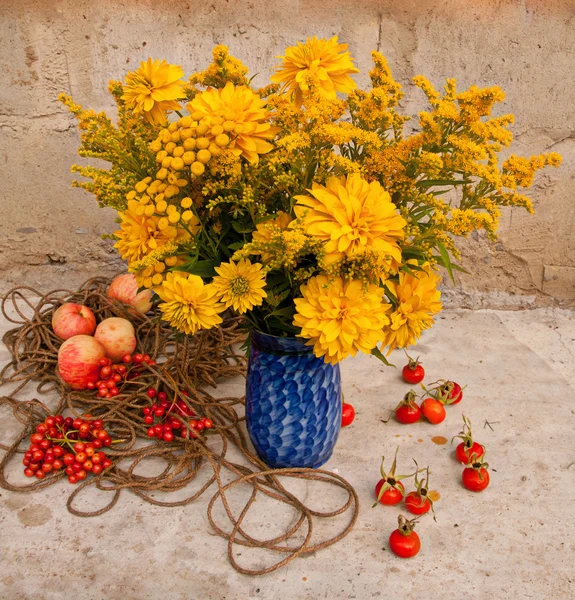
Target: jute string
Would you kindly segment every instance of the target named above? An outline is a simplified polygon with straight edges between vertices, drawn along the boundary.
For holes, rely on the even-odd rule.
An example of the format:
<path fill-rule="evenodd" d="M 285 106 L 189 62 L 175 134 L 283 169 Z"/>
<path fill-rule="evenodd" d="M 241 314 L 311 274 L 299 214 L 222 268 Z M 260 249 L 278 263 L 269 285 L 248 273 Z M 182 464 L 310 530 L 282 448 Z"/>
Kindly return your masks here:
<path fill-rule="evenodd" d="M 77 292 L 61 289 L 42 295 L 30 287 L 17 287 L 5 295 L 1 307 L 3 317 L 17 326 L 5 334 L 3 340 L 11 355 L 11 360 L 0 372 L 0 385 L 11 384 L 15 389 L 0 398 L 0 404 L 9 406 L 22 429 L 11 447 L 0 445 L 0 487 L 17 492 L 34 492 L 59 482 L 72 488 L 66 508 L 78 517 L 100 516 L 115 506 L 123 490 L 128 489 L 145 501 L 158 506 L 174 507 L 191 504 L 215 484 L 217 489 L 209 501 L 207 512 L 209 523 L 217 534 L 228 541 L 228 557 L 235 570 L 248 575 L 262 575 L 280 568 L 301 555 L 325 548 L 339 541 L 351 531 L 358 517 L 359 501 L 356 492 L 347 481 L 335 473 L 318 469 L 269 469 L 252 451 L 247 440 L 244 423 L 235 408 L 243 405 L 243 397 L 215 397 L 209 391 L 221 379 L 245 374 L 245 358 L 233 348 L 244 339 L 238 319 L 228 318 L 219 328 L 188 336 L 176 335 L 154 312 L 144 316 L 125 305 L 108 298 L 105 293 L 109 282 L 101 277 L 87 281 Z M 135 325 L 139 351 L 148 354 L 158 362 L 155 366 L 141 364 L 141 375 L 124 384 L 119 395 L 108 399 L 99 397 L 95 391 L 70 391 L 56 374 L 57 354 L 61 342 L 52 331 L 51 322 L 53 311 L 64 302 L 73 302 L 91 307 L 98 320 L 114 316 L 127 318 Z M 14 460 L 21 466 L 20 456 L 28 446 L 28 436 L 47 415 L 60 413 L 74 417 L 88 414 L 103 421 L 112 438 L 121 441 L 104 450 L 114 463 L 112 467 L 98 475 L 91 475 L 79 485 L 70 486 L 61 470 L 24 485 L 9 483 L 6 473 L 8 464 Z M 141 408 L 152 404 L 145 391 L 151 386 L 158 388 L 158 383 L 169 397 L 179 397 L 199 414 L 213 420 L 214 428 L 198 439 L 175 438 L 173 443 L 149 439 Z M 296 517 L 281 535 L 268 539 L 258 539 L 246 531 L 245 520 L 259 494 L 296 513 Z M 337 487 L 347 495 L 347 500 L 333 512 L 313 510 L 283 485 L 286 480 L 303 480 Z M 260 568 L 248 568 L 237 563 L 237 546 L 265 549 L 273 554 L 272 565 Z M 76 507 L 77 497 L 91 486 L 110 495 L 108 503 L 98 510 L 84 511 Z M 316 541 L 313 535 L 318 519 L 341 517 L 344 521 L 337 535 Z M 154 494 L 182 490 L 193 484 L 202 468 L 210 469 L 211 474 L 205 483 L 198 483 L 185 499 L 168 501 L 155 498 Z M 228 494 L 235 486 L 247 486 L 249 497 L 239 512 L 232 510 Z M 134 472 L 149 459 L 163 460 L 166 466 L 159 475 L 145 476 Z M 29 393 L 28 383 L 33 385 L 39 397 L 50 395 L 58 397 L 57 405 L 48 408 L 40 399 L 20 399 Z M 214 517 L 214 510 L 220 501 L 230 522 L 225 529 Z M 242 462 L 232 461 L 226 457 L 231 447 Z M 333 491 L 327 487 L 320 497 L 333 497 Z M 258 513 L 257 520 L 264 521 L 267 515 Z"/>

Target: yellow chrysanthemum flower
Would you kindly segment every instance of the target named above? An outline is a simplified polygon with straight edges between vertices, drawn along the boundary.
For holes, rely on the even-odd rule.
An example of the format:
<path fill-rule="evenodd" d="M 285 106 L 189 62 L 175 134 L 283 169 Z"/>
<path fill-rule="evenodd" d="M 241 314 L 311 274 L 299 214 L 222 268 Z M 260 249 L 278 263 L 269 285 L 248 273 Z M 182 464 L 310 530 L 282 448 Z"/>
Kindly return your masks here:
<path fill-rule="evenodd" d="M 128 107 L 133 108 L 134 113 L 143 116 L 151 125 L 162 125 L 166 123 L 166 110 L 180 110 L 180 104 L 175 100 L 185 98 L 184 83 L 181 79 L 185 74 L 180 66 L 168 64 L 165 60 L 154 60 L 150 58 L 145 62 L 141 62 L 139 68 L 127 75 L 122 98 Z"/>
<path fill-rule="evenodd" d="M 242 314 L 256 306 L 260 306 L 267 295 L 263 289 L 265 285 L 265 277 L 262 271 L 262 265 L 258 263 L 254 264 L 245 259 L 238 262 L 223 263 L 215 269 L 218 274 L 213 280 L 212 284 L 217 291 L 218 296 L 226 308 L 231 307 L 236 311 Z"/>
<path fill-rule="evenodd" d="M 296 195 L 297 204 L 294 209 L 297 217 L 302 219 L 306 233 L 325 241 L 325 265 L 329 266 L 347 256 L 351 258 L 361 254 L 369 249 L 392 258 L 397 262 L 401 263 L 401 251 L 397 243 L 404 235 L 405 220 L 398 214 L 389 194 L 375 181 L 370 183 L 357 174 L 352 174 L 345 177 L 330 177 L 324 186 L 314 183 L 310 192 L 311 196 Z"/>
<path fill-rule="evenodd" d="M 138 201 L 130 200 L 126 211 L 118 213 L 121 219 L 120 228 L 114 234 L 118 240 L 114 246 L 119 252 L 123 260 L 133 263 L 142 259 L 152 252 L 157 250 L 170 243 L 178 244 L 187 240 L 190 236 L 186 230 L 173 225 L 165 224 L 159 216 L 147 216 L 140 211 L 141 206 Z"/>
<path fill-rule="evenodd" d="M 337 91 L 348 94 L 356 88 L 356 84 L 349 74 L 360 72 L 354 66 L 352 57 L 347 50 L 348 44 L 339 44 L 337 35 L 328 40 L 324 38 L 318 39 L 314 36 L 305 42 L 287 48 L 284 56 L 278 56 L 283 60 L 283 64 L 276 67 L 276 72 L 271 78 L 271 82 L 283 84 L 283 89 L 288 89 L 294 93 L 296 103 L 301 104 L 303 97 L 303 91 L 307 91 L 312 86 L 316 86 L 326 97 L 335 99 Z"/>
<path fill-rule="evenodd" d="M 265 102 L 246 86 L 235 86 L 229 81 L 223 89 L 209 89 L 197 95 L 188 105 L 190 112 L 199 119 L 206 117 L 219 117 L 223 119 L 223 130 L 230 133 L 231 141 L 227 147 L 238 156 L 242 156 L 252 164 L 257 164 L 259 160 L 259 155 L 270 151 L 274 148 L 267 140 L 272 140 L 280 129 L 272 126 L 269 122 L 270 113 L 265 107 Z"/>
<path fill-rule="evenodd" d="M 396 348 L 404 348 L 415 343 L 423 331 L 431 327 L 434 322 L 433 316 L 442 310 L 440 299 L 442 293 L 437 289 L 440 279 L 429 264 L 425 264 L 422 271 L 415 271 L 411 274 L 401 271 L 399 275 L 399 282 L 387 281 L 386 284 L 390 291 L 397 299 L 398 304 L 396 310 L 390 314 L 391 324 L 384 331 L 385 337 L 381 348 L 389 346 L 388 355 Z M 408 264 L 415 261 L 409 261 Z"/>
<path fill-rule="evenodd" d="M 205 284 L 200 276 L 175 271 L 169 272 L 161 285 L 156 289 L 156 293 L 164 301 L 158 306 L 162 313 L 162 319 L 180 331 L 190 335 L 201 329 L 209 329 L 221 323 L 223 319 L 218 315 L 226 308 L 218 301 L 216 289 L 210 284 Z"/>
<path fill-rule="evenodd" d="M 294 317 L 294 325 L 302 328 L 300 336 L 309 339 L 306 345 L 313 346 L 314 354 L 318 357 L 324 357 L 325 362 L 335 364 L 350 354 L 354 356 L 358 350 L 369 354 L 379 341 L 383 340 L 383 328 L 390 322 L 386 314 L 391 305 L 382 303 L 383 289 L 371 284 L 365 291 L 361 281 L 356 280 L 346 281 L 339 277 L 330 282 L 326 275 L 320 275 L 309 279 L 308 283 L 300 288 L 303 298 L 295 299 L 296 313 Z"/>

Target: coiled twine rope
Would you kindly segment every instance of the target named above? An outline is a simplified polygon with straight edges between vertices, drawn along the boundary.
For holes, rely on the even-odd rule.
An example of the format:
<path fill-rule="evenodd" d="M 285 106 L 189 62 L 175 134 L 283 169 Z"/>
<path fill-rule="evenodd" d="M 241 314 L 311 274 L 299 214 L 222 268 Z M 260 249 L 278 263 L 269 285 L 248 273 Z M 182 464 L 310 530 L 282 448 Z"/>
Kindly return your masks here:
<path fill-rule="evenodd" d="M 72 514 L 83 517 L 100 516 L 115 506 L 122 491 L 128 489 L 145 501 L 158 506 L 176 507 L 191 504 L 215 484 L 217 489 L 209 501 L 207 512 L 209 523 L 217 534 L 227 540 L 229 560 L 236 570 L 246 575 L 262 575 L 280 568 L 301 555 L 322 549 L 340 540 L 352 530 L 359 512 L 359 500 L 353 487 L 336 473 L 317 469 L 269 469 L 252 451 L 246 437 L 243 413 L 243 397 L 215 397 L 207 388 L 215 388 L 219 379 L 245 374 L 245 359 L 233 348 L 245 337 L 236 318 L 227 319 L 220 328 L 201 332 L 192 337 L 177 335 L 153 312 L 145 316 L 105 295 L 109 280 L 97 278 L 87 281 L 78 291 L 56 290 L 43 296 L 32 288 L 16 287 L 4 297 L 1 307 L 3 317 L 17 326 L 5 334 L 3 340 L 13 359 L 0 371 L 0 385 L 11 385 L 12 391 L 0 397 L 0 404 L 11 408 L 22 429 L 11 447 L 0 445 L 0 488 L 18 492 L 33 492 L 57 483 L 69 486 L 62 471 L 50 473 L 45 478 L 26 485 L 15 485 L 7 480 L 7 466 L 14 460 L 21 467 L 21 455 L 27 448 L 30 434 L 50 413 L 76 417 L 86 415 L 103 420 L 112 438 L 119 442 L 104 450 L 113 461 L 112 467 L 72 488 L 66 507 Z M 101 398 L 93 391 L 72 391 L 65 386 L 56 373 L 57 355 L 61 341 L 52 331 L 51 322 L 53 311 L 65 301 L 90 306 L 98 321 L 113 316 L 128 318 L 135 326 L 139 352 L 149 354 L 158 364 L 154 366 L 142 364 L 142 373 L 135 379 L 125 382 L 117 397 Z M 149 439 L 141 408 L 152 404 L 145 391 L 158 385 L 171 397 L 182 398 L 197 414 L 210 418 L 215 424 L 208 434 L 196 439 L 175 438 L 171 443 Z M 259 495 L 290 511 L 291 523 L 281 535 L 262 540 L 247 532 L 246 518 Z M 321 498 L 339 497 L 334 486 L 345 499 L 339 507 L 330 511 L 313 510 L 284 486 L 290 481 L 317 482 L 326 488 Z M 263 549 L 271 554 L 271 565 L 259 568 L 241 566 L 236 559 L 237 546 Z M 98 510 L 87 512 L 76 508 L 78 496 L 93 486 L 111 497 L 108 503 Z M 338 517 L 339 533 L 316 541 L 317 524 Z M 163 460 L 166 466 L 160 474 L 149 476 L 136 473 L 150 459 Z M 244 492 L 243 508 L 233 511 L 228 495 L 231 489 L 239 486 Z M 170 501 L 154 498 L 161 492 L 174 492 L 185 489 L 186 498 Z M 228 526 L 220 525 L 214 515 L 216 504 L 222 506 L 229 520 Z M 58 398 L 49 408 L 39 399 L 20 399 L 31 394 Z M 260 510 L 251 521 L 265 522 L 272 512 Z M 197 477 L 202 468 L 209 469 L 209 477 Z M 0 426 L 7 427 L 10 420 L 4 419 Z"/>

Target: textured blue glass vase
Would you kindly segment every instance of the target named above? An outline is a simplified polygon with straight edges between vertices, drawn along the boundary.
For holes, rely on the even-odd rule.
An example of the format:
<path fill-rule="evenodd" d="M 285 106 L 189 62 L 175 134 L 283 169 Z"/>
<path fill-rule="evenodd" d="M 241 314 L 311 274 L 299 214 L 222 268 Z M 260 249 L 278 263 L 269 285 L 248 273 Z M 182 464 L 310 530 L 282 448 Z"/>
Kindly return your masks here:
<path fill-rule="evenodd" d="M 331 456 L 340 430 L 342 405 L 340 372 L 339 365 L 326 364 L 322 359 L 315 357 L 311 349 L 298 339 L 277 337 L 252 331 L 246 385 L 246 420 L 249 436 L 260 458 L 272 468 L 306 467 L 317 468 L 324 464 Z"/>

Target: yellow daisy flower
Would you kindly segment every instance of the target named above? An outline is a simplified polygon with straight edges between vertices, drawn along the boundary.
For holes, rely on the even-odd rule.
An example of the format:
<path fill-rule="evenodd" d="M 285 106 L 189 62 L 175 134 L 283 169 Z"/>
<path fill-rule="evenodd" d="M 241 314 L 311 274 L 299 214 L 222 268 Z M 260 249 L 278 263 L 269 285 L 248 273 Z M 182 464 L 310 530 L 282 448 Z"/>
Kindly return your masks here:
<path fill-rule="evenodd" d="M 194 119 L 221 117 L 225 120 L 222 125 L 224 131 L 230 134 L 231 141 L 227 147 L 237 156 L 242 156 L 252 164 L 257 164 L 259 160 L 259 155 L 271 151 L 274 147 L 266 140 L 272 140 L 280 129 L 268 123 L 270 113 L 265 107 L 265 102 L 260 97 L 245 86 L 235 86 L 229 81 L 223 89 L 209 89 L 199 94 L 187 105 Z"/>
<path fill-rule="evenodd" d="M 177 244 L 187 240 L 190 236 L 187 231 L 179 227 L 164 223 L 165 219 L 155 216 L 147 216 L 140 211 L 141 205 L 136 201 L 130 200 L 126 211 L 118 213 L 121 220 L 120 227 L 114 234 L 118 240 L 114 246 L 119 252 L 123 260 L 133 263 L 142 259 L 152 252 L 157 250 L 170 243 Z"/>
<path fill-rule="evenodd" d="M 399 275 L 399 282 L 387 281 L 386 284 L 390 291 L 397 299 L 398 305 L 394 312 L 390 313 L 391 325 L 384 330 L 383 347 L 389 346 L 388 355 L 396 348 L 404 348 L 416 343 L 422 332 L 432 326 L 434 322 L 433 316 L 441 311 L 442 305 L 440 301 L 441 292 L 437 289 L 440 279 L 428 263 L 422 266 L 423 271 L 413 271 L 414 275 L 401 271 Z M 416 264 L 415 260 L 407 262 L 411 263 Z"/>
<path fill-rule="evenodd" d="M 166 123 L 166 111 L 181 109 L 180 104 L 175 100 L 185 98 L 184 87 L 184 82 L 179 80 L 185 75 L 180 66 L 168 64 L 165 60 L 154 60 L 150 58 L 145 62 L 141 62 L 140 67 L 126 76 L 126 83 L 123 87 L 124 91 L 122 98 L 125 102 L 126 106 L 132 108 L 136 115 L 142 115 L 151 125 L 162 125 Z"/>
<path fill-rule="evenodd" d="M 383 328 L 390 322 L 386 314 L 391 305 L 382 303 L 384 289 L 371 284 L 365 291 L 361 280 L 345 280 L 337 276 L 331 283 L 325 274 L 310 278 L 307 284 L 300 287 L 303 298 L 295 299 L 296 313 L 294 317 L 294 325 L 301 328 L 300 336 L 309 340 L 306 345 L 313 346 L 314 354 L 318 357 L 324 357 L 325 362 L 335 364 L 350 354 L 354 356 L 358 350 L 369 354 L 379 341 L 383 340 Z"/>
<path fill-rule="evenodd" d="M 314 183 L 310 192 L 311 196 L 300 195 L 296 196 L 297 204 L 294 209 L 297 217 L 302 219 L 306 233 L 325 241 L 325 265 L 329 266 L 347 256 L 351 258 L 364 253 L 368 249 L 392 258 L 397 262 L 401 263 L 401 251 L 397 243 L 404 235 L 405 220 L 398 213 L 388 193 L 375 181 L 369 183 L 358 174 L 351 174 L 346 177 L 332 177 L 328 179 L 325 186 Z"/>
<path fill-rule="evenodd" d="M 337 35 L 329 39 L 318 39 L 314 36 L 305 42 L 287 48 L 284 56 L 277 57 L 283 59 L 283 64 L 276 67 L 276 72 L 271 78 L 271 82 L 283 84 L 283 89 L 288 89 L 294 93 L 296 103 L 301 105 L 303 98 L 303 91 L 307 91 L 312 86 L 316 86 L 326 97 L 335 99 L 337 91 L 348 94 L 356 88 L 356 84 L 349 75 L 360 71 L 354 66 L 352 57 L 347 50 L 348 44 L 339 44 Z"/>
<path fill-rule="evenodd" d="M 218 315 L 226 308 L 218 301 L 216 289 L 210 284 L 205 284 L 200 276 L 175 271 L 169 272 L 161 285 L 156 289 L 156 293 L 164 301 L 158 306 L 162 313 L 162 319 L 180 331 L 190 335 L 201 329 L 209 329 L 221 323 L 223 319 Z"/>
<path fill-rule="evenodd" d="M 254 264 L 245 259 L 238 262 L 223 263 L 215 269 L 218 274 L 213 280 L 212 284 L 216 290 L 220 299 L 224 304 L 226 308 L 231 307 L 236 311 L 242 314 L 256 306 L 261 305 L 267 294 L 263 289 L 265 285 L 265 277 L 261 270 L 263 266 L 258 263 Z"/>

